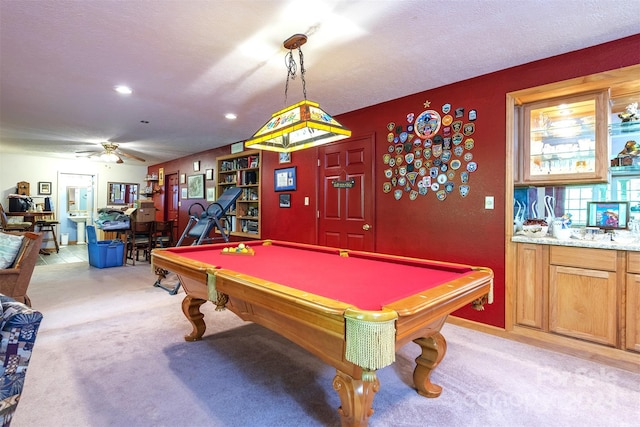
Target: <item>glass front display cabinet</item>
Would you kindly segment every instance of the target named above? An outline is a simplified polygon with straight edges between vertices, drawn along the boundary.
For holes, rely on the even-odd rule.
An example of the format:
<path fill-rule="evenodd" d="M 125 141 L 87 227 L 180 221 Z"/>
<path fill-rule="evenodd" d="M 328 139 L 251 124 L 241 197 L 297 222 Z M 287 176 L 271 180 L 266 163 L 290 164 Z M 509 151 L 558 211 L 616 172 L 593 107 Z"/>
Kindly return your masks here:
<path fill-rule="evenodd" d="M 608 119 L 609 115 L 608 98 L 608 91 L 604 90 L 529 103 L 522 106 L 522 132 L 520 153 L 522 157 L 522 184 L 549 185 L 596 182 L 606 182 L 608 171 Z"/>

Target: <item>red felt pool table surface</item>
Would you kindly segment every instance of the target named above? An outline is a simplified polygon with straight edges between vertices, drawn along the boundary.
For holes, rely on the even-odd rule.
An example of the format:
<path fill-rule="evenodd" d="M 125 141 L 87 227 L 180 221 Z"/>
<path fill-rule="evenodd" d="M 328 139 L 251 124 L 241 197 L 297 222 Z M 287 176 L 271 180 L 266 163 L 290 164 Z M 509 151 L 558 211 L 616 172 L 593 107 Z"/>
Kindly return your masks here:
<path fill-rule="evenodd" d="M 243 274 L 349 304 L 364 310 L 379 310 L 385 305 L 473 273 L 473 269 L 469 266 L 441 263 L 431 261 L 392 257 L 387 255 L 350 251 L 348 256 L 341 256 L 338 249 L 273 242 L 264 246 L 261 241 L 245 244 L 254 250 L 254 255 L 223 254 L 222 248 L 227 247 L 234 248 L 238 244 L 222 244 L 173 248 L 167 250 L 188 259 L 207 264 L 213 267 L 239 272 Z"/>

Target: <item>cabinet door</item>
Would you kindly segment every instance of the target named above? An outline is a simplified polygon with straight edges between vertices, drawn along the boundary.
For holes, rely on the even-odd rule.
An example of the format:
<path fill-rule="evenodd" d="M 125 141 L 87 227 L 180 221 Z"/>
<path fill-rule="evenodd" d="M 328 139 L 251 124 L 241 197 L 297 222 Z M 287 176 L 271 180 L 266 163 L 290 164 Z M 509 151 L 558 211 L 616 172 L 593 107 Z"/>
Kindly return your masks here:
<path fill-rule="evenodd" d="M 545 293 L 544 284 L 546 281 L 546 273 L 548 270 L 548 264 L 544 258 L 546 246 L 534 244 L 527 244 L 519 243 L 517 247 L 516 294 L 516 324 L 542 329 L 543 327 L 544 309 L 544 299 Z"/>
<path fill-rule="evenodd" d="M 523 106 L 523 133 L 521 150 L 523 174 L 523 182 L 531 184 L 551 184 L 597 182 L 606 182 L 608 169 L 608 92 L 601 91 L 594 93 L 590 93 L 536 102 Z"/>
<path fill-rule="evenodd" d="M 549 296 L 549 328 L 552 332 L 611 346 L 615 346 L 617 341 L 617 318 L 616 273 L 612 272 L 552 265 L 550 269 Z"/>
<path fill-rule="evenodd" d="M 632 350 L 640 352 L 640 274 L 627 274 L 626 285 L 626 348 Z"/>

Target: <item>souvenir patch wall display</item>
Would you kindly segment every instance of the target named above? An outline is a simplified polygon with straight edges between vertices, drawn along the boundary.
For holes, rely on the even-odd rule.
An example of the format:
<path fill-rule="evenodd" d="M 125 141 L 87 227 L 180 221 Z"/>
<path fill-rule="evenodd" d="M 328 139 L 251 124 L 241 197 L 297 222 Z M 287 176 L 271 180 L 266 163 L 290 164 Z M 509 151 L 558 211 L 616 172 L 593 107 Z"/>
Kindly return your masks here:
<path fill-rule="evenodd" d="M 478 113 L 476 109 L 467 109 L 463 106 L 453 106 L 449 103 L 445 103 L 439 108 L 428 100 L 423 103 L 424 110 L 412 111 L 403 114 L 407 121 L 390 121 L 386 127 L 388 148 L 382 157 L 384 176 L 382 192 L 392 194 L 395 200 L 401 200 L 406 192 L 410 200 L 432 196 L 440 202 L 454 195 L 464 198 L 470 193 L 472 177 L 480 167 L 474 159 L 473 151 L 478 142 L 472 137 L 476 130 Z"/>

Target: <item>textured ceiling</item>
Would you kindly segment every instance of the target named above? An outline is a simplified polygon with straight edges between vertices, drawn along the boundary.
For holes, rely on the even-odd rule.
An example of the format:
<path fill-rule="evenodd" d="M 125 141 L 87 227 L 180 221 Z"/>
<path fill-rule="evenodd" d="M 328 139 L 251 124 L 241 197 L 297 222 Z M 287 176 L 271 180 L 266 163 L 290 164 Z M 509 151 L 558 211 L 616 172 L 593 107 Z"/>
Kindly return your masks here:
<path fill-rule="evenodd" d="M 310 39 L 303 47 L 307 96 L 334 115 L 505 68 L 639 33 L 640 29 L 640 0 L 395 0 L 327 1 L 236 0 L 20 1 L 0 0 L 0 152 L 30 151 L 41 155 L 74 157 L 76 151 L 98 150 L 102 141 L 118 142 L 124 151 L 146 158 L 149 165 L 247 139 L 278 109 L 285 107 L 284 89 L 287 73 L 282 42 L 294 33 L 306 33 Z M 299 78 L 289 84 L 287 104 L 302 100 L 302 90 Z M 132 86 L 134 93 L 126 98 L 111 90 L 117 83 Z M 238 119 L 230 122 L 223 117 L 226 112 L 236 112 Z"/>

